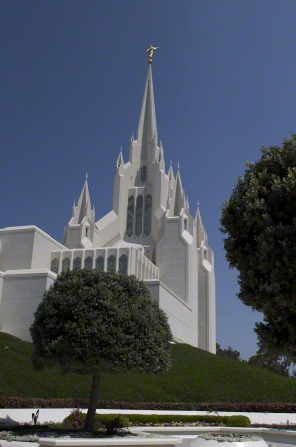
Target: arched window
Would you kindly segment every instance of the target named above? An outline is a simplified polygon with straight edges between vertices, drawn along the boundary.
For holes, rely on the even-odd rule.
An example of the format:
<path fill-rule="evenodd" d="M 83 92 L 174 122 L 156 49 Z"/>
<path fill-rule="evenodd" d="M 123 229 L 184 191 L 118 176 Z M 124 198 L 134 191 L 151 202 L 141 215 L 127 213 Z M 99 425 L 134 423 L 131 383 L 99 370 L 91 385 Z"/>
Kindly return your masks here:
<path fill-rule="evenodd" d="M 68 257 L 66 258 L 62 261 L 62 271 L 64 272 L 68 272 L 70 269 L 70 260 Z"/>
<path fill-rule="evenodd" d="M 108 257 L 107 264 L 107 271 L 111 273 L 115 273 L 116 271 L 116 259 L 114 255 L 112 255 Z"/>
<path fill-rule="evenodd" d="M 144 165 L 141 169 L 141 181 L 144 182 L 147 180 L 147 167 L 145 166 Z"/>
<path fill-rule="evenodd" d="M 51 265 L 51 271 L 55 273 L 58 273 L 59 267 L 59 260 L 56 258 L 52 260 Z"/>
<path fill-rule="evenodd" d="M 151 232 L 151 225 L 152 207 L 152 197 L 149 193 L 145 198 L 145 205 L 144 224 L 144 233 L 145 235 L 149 235 Z"/>
<path fill-rule="evenodd" d="M 81 268 L 81 259 L 80 257 L 76 257 L 73 262 L 73 270 L 80 270 Z"/>
<path fill-rule="evenodd" d="M 85 260 L 84 264 L 84 268 L 88 270 L 92 270 L 92 266 L 93 262 L 92 257 L 88 256 Z"/>
<path fill-rule="evenodd" d="M 104 270 L 104 260 L 103 256 L 98 256 L 96 259 L 95 266 L 97 270 L 98 268 L 98 270 L 103 272 Z"/>
<path fill-rule="evenodd" d="M 128 256 L 124 254 L 122 254 L 119 259 L 119 268 L 118 273 L 122 275 L 127 275 L 128 269 Z"/>
<path fill-rule="evenodd" d="M 128 200 L 127 219 L 127 229 L 126 231 L 128 236 L 132 236 L 133 235 L 134 217 L 134 196 L 130 196 Z"/>
<path fill-rule="evenodd" d="M 142 225 L 143 207 L 143 197 L 144 196 L 140 195 L 137 197 L 136 206 L 136 227 L 135 232 L 137 236 L 141 235 L 142 231 Z"/>

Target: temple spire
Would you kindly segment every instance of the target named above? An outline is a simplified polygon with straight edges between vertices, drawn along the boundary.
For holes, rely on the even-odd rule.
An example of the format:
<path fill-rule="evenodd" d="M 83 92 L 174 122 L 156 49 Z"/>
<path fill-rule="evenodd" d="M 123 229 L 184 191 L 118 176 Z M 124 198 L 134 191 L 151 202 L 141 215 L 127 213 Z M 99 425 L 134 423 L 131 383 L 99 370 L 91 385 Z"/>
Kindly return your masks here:
<path fill-rule="evenodd" d="M 117 168 L 118 168 L 124 165 L 124 162 L 122 152 L 122 147 L 121 145 L 119 156 L 118 156 L 116 164 Z"/>
<path fill-rule="evenodd" d="M 91 208 L 91 203 L 88 185 L 88 176 L 86 173 L 86 176 L 83 188 L 81 192 L 80 197 L 78 203 L 76 207 L 73 207 L 73 217 L 75 221 L 76 224 L 80 224 L 85 217 L 87 217 L 91 220 L 93 221 L 94 217 L 93 212 Z"/>
<path fill-rule="evenodd" d="M 146 143 L 150 143 L 154 140 L 157 141 L 157 130 L 156 117 L 154 95 L 152 73 L 152 69 L 151 64 L 149 64 L 147 77 L 145 87 L 142 104 L 139 122 L 138 127 L 138 131 L 137 138 L 139 142 Z"/>

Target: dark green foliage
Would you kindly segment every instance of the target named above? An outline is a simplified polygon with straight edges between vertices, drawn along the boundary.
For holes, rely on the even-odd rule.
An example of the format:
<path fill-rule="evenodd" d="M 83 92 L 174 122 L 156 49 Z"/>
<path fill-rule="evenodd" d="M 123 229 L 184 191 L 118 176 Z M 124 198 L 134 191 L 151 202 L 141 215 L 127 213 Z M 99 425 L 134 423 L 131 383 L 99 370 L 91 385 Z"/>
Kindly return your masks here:
<path fill-rule="evenodd" d="M 289 370 L 292 364 L 292 360 L 291 360 L 286 356 L 280 355 L 277 353 L 269 350 L 265 347 L 261 346 L 254 356 L 250 357 L 248 361 L 250 365 L 258 366 L 269 370 L 281 375 L 285 376 L 289 376 Z"/>
<path fill-rule="evenodd" d="M 113 426 L 120 428 L 131 426 L 140 426 L 147 425 L 151 426 L 155 425 L 181 423 L 197 424 L 202 423 L 216 425 L 222 424 L 227 426 L 240 427 L 247 427 L 251 425 L 248 417 L 235 415 L 235 416 L 204 415 L 194 415 L 162 414 L 129 414 L 128 416 L 119 414 L 96 414 L 96 427 L 103 427 L 107 430 L 111 430 Z M 71 415 L 63 420 L 63 425 L 68 428 L 73 419 Z M 80 413 L 80 417 L 82 420 L 86 417 L 85 413 Z"/>
<path fill-rule="evenodd" d="M 224 244 L 228 261 L 231 267 L 238 268 L 240 290 L 238 297 L 245 304 L 258 311 L 263 312 L 265 322 L 257 324 L 255 329 L 261 345 L 267 346 L 271 349 L 278 348 L 278 353 L 296 356 L 296 208 L 296 135 L 292 135 L 291 138 L 285 140 L 282 147 L 274 146 L 261 148 L 262 156 L 256 163 L 247 163 L 247 167 L 243 176 L 239 177 L 230 198 L 223 206 L 221 222 L 223 233 L 227 234 Z"/>
<path fill-rule="evenodd" d="M 112 417 L 106 418 L 101 418 L 98 425 L 99 427 L 102 426 L 108 436 L 112 436 L 117 434 L 120 431 L 125 428 L 129 427 L 130 424 L 129 417 L 128 417 L 124 415 L 108 415 Z M 96 417 L 96 424 L 97 422 L 98 421 Z"/>
<path fill-rule="evenodd" d="M 236 350 L 229 346 L 227 347 L 229 348 L 223 349 L 221 348 L 220 344 L 216 343 L 216 355 L 222 356 L 225 357 L 229 357 L 235 360 L 239 360 L 240 362 L 240 352 Z"/>
<path fill-rule="evenodd" d="M 263 369 L 225 357 L 219 357 L 202 350 L 183 344 L 172 344 L 172 366 L 166 373 L 157 375 L 131 371 L 118 375 L 111 373 L 102 377 L 100 400 L 97 408 L 169 410 L 176 411 L 187 410 L 246 411 L 296 412 L 296 380 L 278 375 Z M 83 408 L 87 408 L 91 379 L 91 375 L 79 375 L 75 373 L 64 374 L 57 368 L 48 368 L 41 371 L 34 371 L 31 362 L 32 344 L 0 332 L 0 404 L 0 408 Z M 1 350 L 2 344 L 10 344 L 10 351 Z"/>
<path fill-rule="evenodd" d="M 119 431 L 124 428 L 129 427 L 130 423 L 128 416 L 117 414 L 107 414 L 105 415 L 96 415 L 95 420 L 95 429 L 103 429 L 107 435 L 115 435 Z M 66 428 L 79 429 L 83 427 L 85 422 L 86 417 L 86 413 L 82 413 L 82 411 L 78 409 L 74 409 L 71 414 L 64 419 L 62 425 Z"/>
<path fill-rule="evenodd" d="M 225 424 L 229 427 L 249 427 L 251 426 L 251 422 L 249 418 L 245 416 L 239 415 L 235 415 L 233 416 L 228 416 L 227 424 Z"/>
<path fill-rule="evenodd" d="M 34 347 L 33 358 L 35 367 L 52 366 L 59 366 L 66 370 L 82 372 L 88 372 L 99 366 L 103 370 L 121 371 L 136 368 L 148 372 L 159 372 L 167 369 L 170 363 L 170 342 L 172 338 L 165 314 L 152 299 L 149 291 L 142 282 L 131 276 L 124 276 L 95 271 L 82 270 L 68 272 L 59 276 L 53 285 L 45 294 L 42 302 L 37 309 L 31 331 Z"/>
<path fill-rule="evenodd" d="M 88 413 L 84 429 L 93 431 L 95 413 L 102 375 L 108 371 L 121 372 L 133 369 L 154 373 L 163 372 L 170 366 L 170 344 L 172 337 L 166 316 L 153 299 L 145 284 L 134 277 L 101 272 L 97 270 L 81 270 L 62 273 L 48 291 L 37 309 L 34 322 L 30 329 L 34 345 L 33 364 L 37 369 L 56 366 L 68 371 L 83 373 L 92 373 L 92 382 Z"/>

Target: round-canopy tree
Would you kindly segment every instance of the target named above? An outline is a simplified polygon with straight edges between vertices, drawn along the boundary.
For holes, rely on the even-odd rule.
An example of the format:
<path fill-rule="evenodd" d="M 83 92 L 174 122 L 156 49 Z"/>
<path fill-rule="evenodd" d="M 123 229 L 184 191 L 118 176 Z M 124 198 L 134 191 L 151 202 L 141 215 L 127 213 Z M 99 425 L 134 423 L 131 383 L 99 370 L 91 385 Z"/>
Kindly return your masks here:
<path fill-rule="evenodd" d="M 170 366 L 170 344 L 172 337 L 166 316 L 153 299 L 144 283 L 131 276 L 124 276 L 96 271 L 81 270 L 61 274 L 46 293 L 35 314 L 35 320 L 30 329 L 34 345 L 33 363 L 36 368 L 42 368 L 46 366 L 58 366 L 66 370 L 86 373 L 91 372 L 93 376 L 89 405 L 85 426 L 86 430 L 93 431 L 101 375 L 108 371 L 122 371 L 134 368 L 153 373 L 165 371 Z"/>
<path fill-rule="evenodd" d="M 257 324 L 255 331 L 259 338 L 259 343 L 271 349 L 277 348 L 280 353 L 295 357 L 296 353 L 296 134 L 285 140 L 282 147 L 274 146 L 261 148 L 262 156 L 256 163 L 247 163 L 247 167 L 243 176 L 239 177 L 230 198 L 223 206 L 221 222 L 223 233 L 227 234 L 224 245 L 230 266 L 238 268 L 240 291 L 238 296 L 241 301 L 256 310 L 263 312 L 265 322 Z"/>

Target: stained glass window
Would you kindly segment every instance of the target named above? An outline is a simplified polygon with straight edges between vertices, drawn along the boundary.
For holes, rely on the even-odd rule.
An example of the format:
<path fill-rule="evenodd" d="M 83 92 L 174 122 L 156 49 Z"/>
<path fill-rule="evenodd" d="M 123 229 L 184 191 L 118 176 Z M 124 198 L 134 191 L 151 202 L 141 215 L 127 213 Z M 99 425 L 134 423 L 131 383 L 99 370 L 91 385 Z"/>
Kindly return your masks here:
<path fill-rule="evenodd" d="M 147 167 L 145 166 L 144 165 L 141 169 L 141 181 L 144 182 L 147 180 Z"/>
<path fill-rule="evenodd" d="M 145 235 L 149 235 L 151 232 L 151 225 L 152 207 L 152 197 L 149 193 L 145 198 L 145 205 L 144 224 L 144 233 Z"/>
<path fill-rule="evenodd" d="M 122 275 L 127 275 L 128 269 L 128 256 L 124 254 L 122 254 L 119 259 L 119 268 L 118 273 Z"/>
<path fill-rule="evenodd" d="M 80 257 L 76 257 L 73 262 L 73 270 L 80 270 L 81 268 L 81 259 Z"/>
<path fill-rule="evenodd" d="M 108 272 L 113 273 L 117 272 L 116 271 L 116 260 L 115 256 L 112 255 L 108 257 L 107 264 L 107 268 Z"/>
<path fill-rule="evenodd" d="M 88 270 L 92 270 L 92 264 L 93 262 L 92 257 L 89 256 L 85 259 L 84 268 Z"/>
<path fill-rule="evenodd" d="M 127 219 L 127 229 L 126 231 L 128 236 L 132 236 L 133 235 L 134 217 L 134 196 L 130 196 L 128 200 Z"/>
<path fill-rule="evenodd" d="M 96 259 L 95 265 L 98 270 L 103 272 L 104 270 L 104 260 L 103 256 L 98 256 Z"/>
<path fill-rule="evenodd" d="M 62 262 L 62 271 L 64 272 L 68 272 L 70 269 L 70 260 L 69 258 L 65 258 Z"/>
<path fill-rule="evenodd" d="M 142 231 L 142 225 L 143 207 L 143 197 L 144 196 L 140 195 L 137 197 L 136 206 L 136 227 L 135 232 L 137 236 L 141 235 Z"/>
<path fill-rule="evenodd" d="M 55 273 L 58 273 L 59 267 L 59 260 L 56 258 L 52 260 L 51 265 L 51 271 Z"/>

